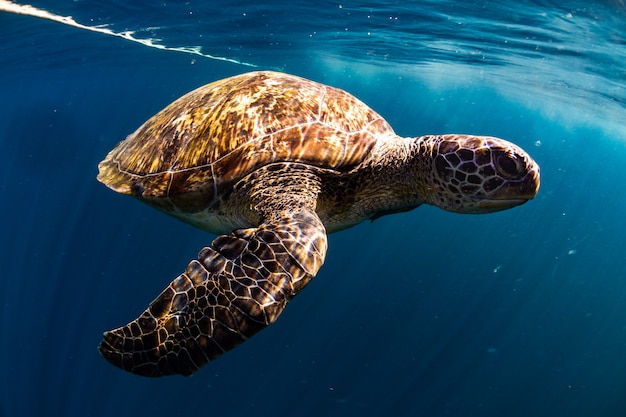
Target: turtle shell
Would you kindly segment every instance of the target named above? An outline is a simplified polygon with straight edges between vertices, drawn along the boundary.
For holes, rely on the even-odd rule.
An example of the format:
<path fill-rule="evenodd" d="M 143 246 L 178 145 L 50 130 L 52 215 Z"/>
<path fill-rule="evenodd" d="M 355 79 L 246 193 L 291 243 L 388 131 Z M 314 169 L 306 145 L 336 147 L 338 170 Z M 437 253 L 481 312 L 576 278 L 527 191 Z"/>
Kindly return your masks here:
<path fill-rule="evenodd" d="M 237 182 L 261 166 L 278 162 L 298 162 L 322 168 L 345 172 L 357 166 L 371 150 L 378 136 L 394 133 L 383 118 L 353 96 L 343 91 L 291 75 L 267 71 L 249 73 L 217 81 L 194 90 L 175 101 L 151 118 L 110 152 L 99 165 L 99 180 L 115 191 L 134 196 L 167 211 L 194 212 L 205 209 Z"/>

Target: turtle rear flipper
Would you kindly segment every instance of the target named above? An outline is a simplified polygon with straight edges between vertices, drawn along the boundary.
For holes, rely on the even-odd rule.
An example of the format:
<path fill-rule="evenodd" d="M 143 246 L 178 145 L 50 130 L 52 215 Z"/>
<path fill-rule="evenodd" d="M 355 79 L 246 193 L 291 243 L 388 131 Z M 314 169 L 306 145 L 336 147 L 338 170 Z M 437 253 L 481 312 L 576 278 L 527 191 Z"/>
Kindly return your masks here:
<path fill-rule="evenodd" d="M 203 248 L 197 259 L 190 262 L 184 273 L 179 276 L 155 299 L 141 316 L 124 327 L 106 332 L 98 349 L 109 362 L 127 371 L 146 376 L 161 376 L 173 374 L 190 375 L 211 360 L 233 348 L 276 320 L 287 304 L 315 275 L 323 263 L 327 246 L 327 240 L 324 226 L 313 210 L 304 208 L 286 217 L 280 217 L 257 228 L 236 230 L 232 235 L 217 237 L 211 247 Z"/>

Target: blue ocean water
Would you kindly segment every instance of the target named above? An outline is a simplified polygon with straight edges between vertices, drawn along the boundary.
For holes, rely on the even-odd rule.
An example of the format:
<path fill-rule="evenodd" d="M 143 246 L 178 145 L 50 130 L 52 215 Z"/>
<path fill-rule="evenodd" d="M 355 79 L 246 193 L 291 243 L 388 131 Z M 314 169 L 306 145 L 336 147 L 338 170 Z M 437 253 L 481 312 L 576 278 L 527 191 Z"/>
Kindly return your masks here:
<path fill-rule="evenodd" d="M 626 215 L 626 124 L 626 8 L 622 1 L 418 2 L 257 2 L 133 2 L 85 0 L 65 3 L 38 1 L 29 10 L 0 1 L 0 230 L 0 416 L 190 416 L 612 416 L 626 416 Z M 526 148 L 542 167 L 542 186 L 536 199 L 513 210 L 482 216 L 452 214 L 426 206 L 331 235 L 327 262 L 312 283 L 290 303 L 278 322 L 190 377 L 142 378 L 111 367 L 96 351 L 102 332 L 134 319 L 213 237 L 109 190 L 96 181 L 97 164 L 113 146 L 173 99 L 207 82 L 254 69 L 279 69 L 346 89 L 377 110 L 403 136 L 456 132 L 501 136 Z"/>

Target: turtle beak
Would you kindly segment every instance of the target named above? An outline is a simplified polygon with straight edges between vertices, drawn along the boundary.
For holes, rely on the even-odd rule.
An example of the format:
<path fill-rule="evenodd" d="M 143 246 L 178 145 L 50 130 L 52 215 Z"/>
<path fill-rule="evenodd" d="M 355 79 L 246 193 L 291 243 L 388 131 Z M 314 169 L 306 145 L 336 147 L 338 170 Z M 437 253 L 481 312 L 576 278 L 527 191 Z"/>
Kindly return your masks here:
<path fill-rule="evenodd" d="M 524 204 L 535 197 L 539 189 L 540 184 L 539 167 L 534 163 L 529 172 L 522 181 L 514 182 L 508 184 L 498 191 L 497 195 L 492 196 L 492 198 L 484 199 L 477 202 L 477 206 L 486 211 L 496 211 L 503 210 Z"/>

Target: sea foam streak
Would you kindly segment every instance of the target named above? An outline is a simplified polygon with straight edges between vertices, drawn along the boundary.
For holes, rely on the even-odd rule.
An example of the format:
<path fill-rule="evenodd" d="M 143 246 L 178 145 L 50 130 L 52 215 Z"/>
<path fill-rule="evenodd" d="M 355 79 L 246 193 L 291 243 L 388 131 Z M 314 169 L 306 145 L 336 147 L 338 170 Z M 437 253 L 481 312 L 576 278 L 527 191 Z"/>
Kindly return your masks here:
<path fill-rule="evenodd" d="M 29 5 L 22 5 L 4 0 L 0 0 L 0 11 L 36 17 L 53 21 L 67 25 L 94 32 L 102 33 L 108 35 L 118 37 L 150 47 L 164 50 L 181 52 L 196 55 L 210 59 L 224 61 L 251 67 L 256 67 L 256 65 L 228 58 L 215 56 L 203 53 L 199 46 L 191 47 L 170 47 L 157 43 L 152 39 L 142 39 L 134 38 L 134 31 L 115 32 L 103 26 L 88 26 L 77 22 L 70 16 L 59 16 L 45 10 L 39 9 Z"/>

